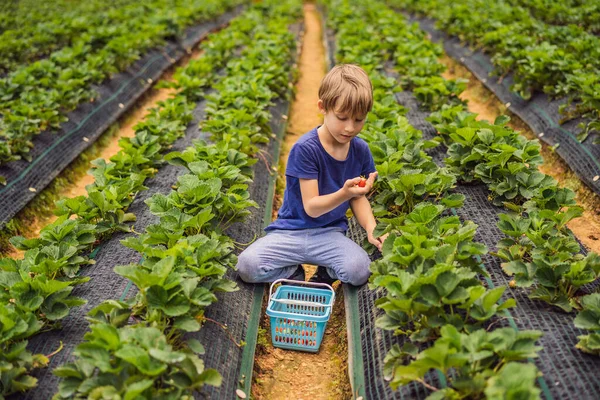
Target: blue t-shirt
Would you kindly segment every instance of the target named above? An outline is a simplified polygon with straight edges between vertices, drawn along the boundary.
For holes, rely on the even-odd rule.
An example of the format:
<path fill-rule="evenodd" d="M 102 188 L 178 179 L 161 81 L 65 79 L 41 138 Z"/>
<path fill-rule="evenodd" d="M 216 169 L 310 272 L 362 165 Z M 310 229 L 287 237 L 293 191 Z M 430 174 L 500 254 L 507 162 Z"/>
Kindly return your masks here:
<path fill-rule="evenodd" d="M 366 177 L 371 173 L 376 171 L 371 153 L 367 143 L 362 139 L 356 137 L 352 139 L 346 160 L 342 161 L 337 160 L 327 153 L 320 141 L 317 132 L 317 127 L 299 138 L 290 151 L 286 172 L 286 185 L 283 204 L 279 210 L 277 220 L 270 224 L 265 230 L 283 229 L 292 230 L 337 226 L 347 231 L 347 219 L 345 215 L 349 207 L 349 200 L 343 203 L 331 211 L 317 218 L 313 218 L 306 214 L 302 201 L 299 179 L 317 179 L 318 183 L 319 195 L 326 195 L 338 191 L 343 185 L 345 181 L 362 175 Z"/>

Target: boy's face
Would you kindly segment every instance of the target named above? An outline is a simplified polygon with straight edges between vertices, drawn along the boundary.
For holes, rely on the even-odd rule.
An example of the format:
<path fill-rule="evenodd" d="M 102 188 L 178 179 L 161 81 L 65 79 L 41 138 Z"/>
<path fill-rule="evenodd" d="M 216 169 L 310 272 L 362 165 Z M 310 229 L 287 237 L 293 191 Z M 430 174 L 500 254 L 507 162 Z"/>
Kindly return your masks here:
<path fill-rule="evenodd" d="M 319 100 L 318 105 L 319 109 L 324 115 L 324 124 L 327 130 L 338 143 L 343 144 L 349 143 L 353 138 L 359 134 L 363 127 L 367 116 L 354 116 L 334 110 L 326 111 L 323 107 L 322 101 Z"/>

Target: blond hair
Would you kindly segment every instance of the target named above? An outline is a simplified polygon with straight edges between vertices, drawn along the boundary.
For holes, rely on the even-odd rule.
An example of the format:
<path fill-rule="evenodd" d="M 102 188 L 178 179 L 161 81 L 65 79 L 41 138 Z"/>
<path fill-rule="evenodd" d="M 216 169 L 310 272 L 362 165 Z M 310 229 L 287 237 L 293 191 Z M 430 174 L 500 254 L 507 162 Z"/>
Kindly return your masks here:
<path fill-rule="evenodd" d="M 325 111 L 333 111 L 341 113 L 348 113 L 351 117 L 359 116 L 364 117 L 372 109 L 373 101 L 373 91 L 371 82 L 367 74 L 363 69 L 356 65 L 348 64 L 340 64 L 331 69 L 322 80 L 318 93 L 320 101 L 322 100 Z"/>

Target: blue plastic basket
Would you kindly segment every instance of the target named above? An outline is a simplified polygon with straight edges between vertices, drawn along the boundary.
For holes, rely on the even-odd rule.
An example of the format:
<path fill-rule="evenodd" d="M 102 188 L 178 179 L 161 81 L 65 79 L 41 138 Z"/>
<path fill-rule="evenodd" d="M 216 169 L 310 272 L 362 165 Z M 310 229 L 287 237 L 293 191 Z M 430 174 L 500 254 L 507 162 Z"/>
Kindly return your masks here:
<path fill-rule="evenodd" d="M 301 284 L 315 287 L 308 287 L 289 285 L 280 285 L 273 295 L 273 290 L 275 285 L 282 282 L 298 283 L 298 281 L 281 279 L 272 283 L 269 294 L 269 301 L 266 313 L 270 318 L 272 343 L 274 347 L 311 352 L 318 352 L 327 323 L 330 317 L 335 298 L 335 293 L 332 287 L 326 284 L 305 282 Z"/>

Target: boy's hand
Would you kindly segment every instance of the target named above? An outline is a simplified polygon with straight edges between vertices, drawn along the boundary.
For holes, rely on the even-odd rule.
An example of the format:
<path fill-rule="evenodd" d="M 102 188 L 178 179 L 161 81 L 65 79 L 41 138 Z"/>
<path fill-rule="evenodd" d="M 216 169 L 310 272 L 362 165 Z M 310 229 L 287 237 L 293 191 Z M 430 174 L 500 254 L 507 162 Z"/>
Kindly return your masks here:
<path fill-rule="evenodd" d="M 383 244 L 387 237 L 388 237 L 389 233 L 384 234 L 380 237 L 376 238 L 373 235 L 373 231 L 372 231 L 368 233 L 368 241 L 372 244 L 376 246 L 381 253 L 383 245 Z"/>
<path fill-rule="evenodd" d="M 353 198 L 365 195 L 371 190 L 378 172 L 370 173 L 368 179 L 364 180 L 364 178 L 358 177 L 348 180 L 344 183 L 344 187 L 342 189 L 348 197 Z"/>

